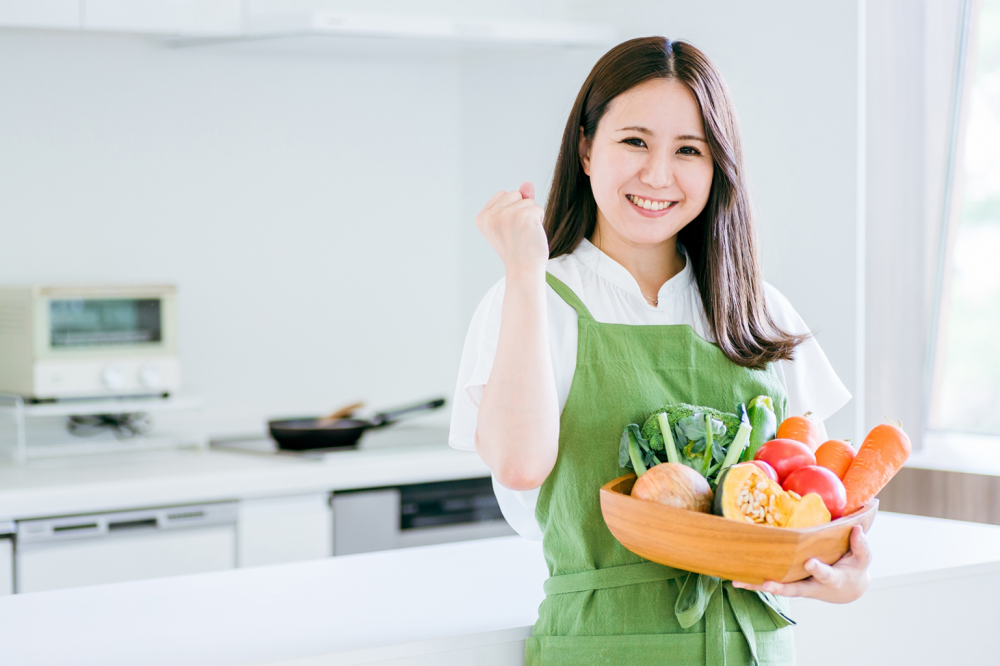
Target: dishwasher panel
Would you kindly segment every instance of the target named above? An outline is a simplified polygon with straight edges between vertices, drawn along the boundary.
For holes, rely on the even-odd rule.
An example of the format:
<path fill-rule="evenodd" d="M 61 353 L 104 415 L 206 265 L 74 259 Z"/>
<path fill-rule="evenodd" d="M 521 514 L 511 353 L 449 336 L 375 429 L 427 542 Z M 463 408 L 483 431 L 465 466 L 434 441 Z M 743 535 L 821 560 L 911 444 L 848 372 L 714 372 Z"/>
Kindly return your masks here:
<path fill-rule="evenodd" d="M 18 521 L 15 555 L 15 590 L 24 593 L 231 569 L 236 567 L 236 503 L 224 503 L 27 521 Z"/>
<path fill-rule="evenodd" d="M 397 487 L 334 493 L 332 502 L 334 511 L 334 555 L 343 555 L 511 535 L 516 534 L 504 519 L 494 494 L 490 477 L 405 485 Z"/>

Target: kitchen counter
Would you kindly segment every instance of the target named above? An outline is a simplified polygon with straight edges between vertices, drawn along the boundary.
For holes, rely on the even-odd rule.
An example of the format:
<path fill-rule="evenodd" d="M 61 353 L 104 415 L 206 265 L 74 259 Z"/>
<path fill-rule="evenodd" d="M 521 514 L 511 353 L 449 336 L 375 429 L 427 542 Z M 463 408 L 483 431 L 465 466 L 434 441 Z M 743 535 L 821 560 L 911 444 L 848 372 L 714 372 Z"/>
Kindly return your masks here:
<path fill-rule="evenodd" d="M 306 456 L 214 449 L 204 451 L 185 449 L 94 455 L 32 460 L 22 465 L 0 465 L 0 520 L 56 516 L 114 510 L 353 489 L 487 476 L 491 473 L 475 452 L 454 450 L 448 446 L 446 428 L 403 425 L 365 435 L 358 449 Z M 255 448 L 266 452 L 266 445 Z"/>
<path fill-rule="evenodd" d="M 309 562 L 0 598 L 0 644 L 5 664 L 198 665 L 284 664 L 290 666 L 348 665 L 390 662 L 397 666 L 424 664 L 439 666 L 522 664 L 525 640 L 536 617 L 546 571 L 539 544 L 514 537 L 333 558 Z M 1000 617 L 1000 599 L 989 591 L 1000 585 L 1000 527 L 880 513 L 870 531 L 874 553 L 871 590 L 856 603 L 840 607 L 807 600 L 793 600 L 799 663 L 817 665 L 994 663 L 1000 642 L 995 626 Z"/>

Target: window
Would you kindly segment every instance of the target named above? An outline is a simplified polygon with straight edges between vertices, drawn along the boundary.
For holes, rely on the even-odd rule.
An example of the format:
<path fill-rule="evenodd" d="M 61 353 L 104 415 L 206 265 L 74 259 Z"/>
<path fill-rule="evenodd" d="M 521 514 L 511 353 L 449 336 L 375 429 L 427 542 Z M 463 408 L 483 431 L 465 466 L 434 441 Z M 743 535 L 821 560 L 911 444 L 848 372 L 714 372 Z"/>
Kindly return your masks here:
<path fill-rule="evenodd" d="M 952 196 L 960 199 L 947 256 L 942 290 L 940 340 L 938 355 L 936 407 L 932 427 L 939 430 L 1000 434 L 1000 0 L 985 0 L 972 27 L 974 34 L 965 72 L 971 79 L 967 95 L 961 107 L 965 122 L 964 136 L 957 152 L 957 169 Z"/>

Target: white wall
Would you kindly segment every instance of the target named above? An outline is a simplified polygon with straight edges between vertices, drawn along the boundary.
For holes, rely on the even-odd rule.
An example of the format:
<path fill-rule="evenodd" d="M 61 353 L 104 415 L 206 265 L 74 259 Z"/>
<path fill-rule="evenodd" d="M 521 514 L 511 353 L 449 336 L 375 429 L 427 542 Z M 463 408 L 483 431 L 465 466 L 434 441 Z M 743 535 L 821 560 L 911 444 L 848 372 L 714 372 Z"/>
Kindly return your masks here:
<path fill-rule="evenodd" d="M 530 181 L 536 186 L 536 198 L 542 206 L 547 200 L 563 131 L 577 93 L 595 63 L 607 49 L 580 48 L 569 50 L 540 49 L 509 54 L 502 59 L 485 54 L 471 54 L 464 59 L 462 69 L 463 120 L 464 124 L 463 171 L 464 213 L 460 224 L 462 249 L 462 317 L 467 323 L 483 296 L 503 274 L 503 266 L 492 249 L 475 227 L 475 216 L 497 191 L 518 189 L 523 181 Z"/>
<path fill-rule="evenodd" d="M 142 39 L 125 36 L 0 30 L 0 282 L 67 281 L 171 281 L 180 287 L 181 349 L 185 385 L 208 398 L 213 434 L 259 429 L 267 415 L 320 412 L 359 397 L 381 406 L 452 392 L 462 338 L 458 316 L 461 119 L 458 63 L 451 54 L 354 58 L 350 53 L 307 57 L 221 49 L 170 49 Z"/>
<path fill-rule="evenodd" d="M 474 227 L 474 215 L 493 192 L 532 180 L 545 200 L 563 127 L 578 88 L 605 48 L 487 52 L 404 48 L 379 58 L 373 49 L 312 52 L 288 44 L 174 49 L 126 36 L 0 30 L 0 225 L 0 281 L 107 280 L 171 280 L 181 286 L 182 352 L 186 384 L 210 398 L 215 434 L 258 428 L 267 415 L 323 410 L 359 396 L 381 406 L 434 394 L 450 395 L 468 317 L 503 269 Z M 655 33 L 690 40 L 717 62 L 732 90 L 743 126 L 747 161 L 757 209 L 766 278 L 780 288 L 813 328 L 841 378 L 856 392 L 856 217 L 858 63 L 856 3 L 644 1 L 607 2 L 501 2 L 470 5 L 441 0 L 416 7 L 388 0 L 380 3 L 324 3 L 346 11 L 417 11 L 616 23 L 623 39 Z M 828 422 L 832 435 L 852 435 L 853 412 L 850 406 Z"/>

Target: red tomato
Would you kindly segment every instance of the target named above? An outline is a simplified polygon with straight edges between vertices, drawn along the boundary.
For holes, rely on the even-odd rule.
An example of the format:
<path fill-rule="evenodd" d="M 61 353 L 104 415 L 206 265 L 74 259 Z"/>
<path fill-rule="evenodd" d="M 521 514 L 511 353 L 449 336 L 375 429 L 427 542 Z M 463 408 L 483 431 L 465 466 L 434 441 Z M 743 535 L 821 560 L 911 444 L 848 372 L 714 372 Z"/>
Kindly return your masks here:
<path fill-rule="evenodd" d="M 801 467 L 809 465 L 816 465 L 816 460 L 812 451 L 807 445 L 793 439 L 774 439 L 764 444 L 758 451 L 754 459 L 766 462 L 774 469 L 777 474 L 779 483 L 784 483 L 785 478 L 792 472 Z"/>
<path fill-rule="evenodd" d="M 785 491 L 792 491 L 804 497 L 807 493 L 816 493 L 821 497 L 834 520 L 842 515 L 847 503 L 847 497 L 844 485 L 834 472 L 822 466 L 812 465 L 799 468 L 788 475 L 782 486 Z"/>
<path fill-rule="evenodd" d="M 750 463 L 759 467 L 769 479 L 778 482 L 778 476 L 776 472 L 772 466 L 768 463 L 762 460 L 754 460 Z"/>

